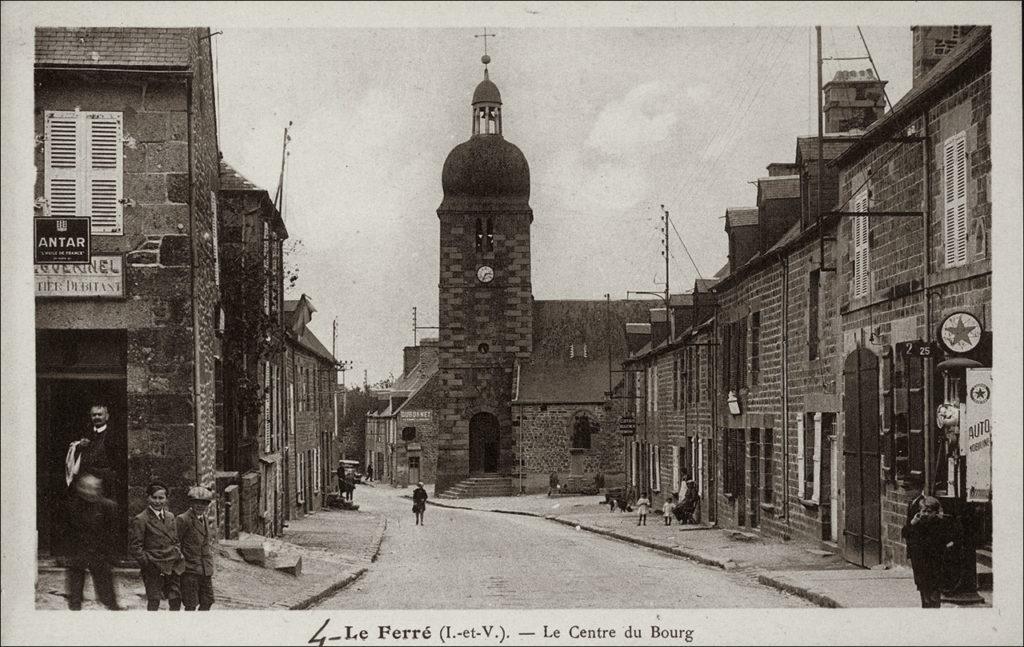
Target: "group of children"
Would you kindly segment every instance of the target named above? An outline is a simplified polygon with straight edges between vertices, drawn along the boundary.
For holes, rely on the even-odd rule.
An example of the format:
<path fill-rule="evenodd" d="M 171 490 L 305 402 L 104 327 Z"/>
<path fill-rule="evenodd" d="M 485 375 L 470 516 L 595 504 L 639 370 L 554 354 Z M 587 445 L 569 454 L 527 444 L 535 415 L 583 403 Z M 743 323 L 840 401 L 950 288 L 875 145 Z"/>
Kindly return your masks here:
<path fill-rule="evenodd" d="M 147 489 L 147 507 L 132 519 L 129 546 L 131 554 L 139 564 L 147 599 L 147 610 L 159 610 L 162 599 L 167 598 L 170 610 L 209 610 L 214 603 L 213 576 L 213 552 L 215 530 L 207 518 L 207 513 L 214 496 L 207 488 L 193 487 L 188 490 L 189 509 L 176 517 L 168 508 L 167 486 L 155 481 Z"/>
<path fill-rule="evenodd" d="M 682 500 L 677 503 L 677 496 L 670 493 L 665 495 L 662 507 L 664 525 L 670 526 L 674 515 L 681 524 L 688 523 L 699 523 L 699 496 L 696 490 L 696 483 L 690 479 L 686 484 L 686 490 Z M 635 502 L 638 514 L 637 526 L 646 525 L 647 517 L 653 503 L 646 492 L 641 492 L 640 496 Z"/>

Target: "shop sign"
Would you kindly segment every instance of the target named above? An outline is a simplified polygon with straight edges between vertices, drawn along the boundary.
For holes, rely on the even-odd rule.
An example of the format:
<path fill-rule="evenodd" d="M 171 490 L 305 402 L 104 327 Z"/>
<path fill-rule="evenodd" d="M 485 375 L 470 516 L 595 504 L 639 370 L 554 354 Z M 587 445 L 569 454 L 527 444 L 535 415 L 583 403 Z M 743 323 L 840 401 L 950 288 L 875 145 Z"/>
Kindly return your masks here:
<path fill-rule="evenodd" d="M 429 421 L 432 417 L 432 412 L 429 410 L 412 410 L 410 411 L 402 411 L 399 417 L 403 420 Z"/>
<path fill-rule="evenodd" d="M 119 255 L 101 256 L 96 254 L 88 264 L 51 263 L 35 264 L 34 269 L 35 297 L 70 298 L 119 298 L 124 297 L 123 257 Z"/>
<path fill-rule="evenodd" d="M 941 324 L 939 337 L 943 344 L 949 351 L 959 354 L 968 353 L 976 347 L 981 340 L 983 328 L 978 319 L 970 313 L 964 312 L 955 312 L 945 318 Z"/>
<path fill-rule="evenodd" d="M 90 260 L 90 218 L 84 217 L 57 218 L 53 217 L 36 217 L 34 221 L 34 263 L 39 264 L 55 263 L 78 264 L 88 264 Z"/>
<path fill-rule="evenodd" d="M 621 435 L 632 435 L 636 433 L 636 419 L 632 416 L 621 416 L 619 422 L 619 430 Z"/>
<path fill-rule="evenodd" d="M 992 385 L 991 368 L 966 368 L 966 385 L 967 395 L 964 405 L 960 428 L 960 449 L 966 463 L 966 475 L 965 482 L 968 501 L 987 502 L 991 500 L 992 484 Z"/>

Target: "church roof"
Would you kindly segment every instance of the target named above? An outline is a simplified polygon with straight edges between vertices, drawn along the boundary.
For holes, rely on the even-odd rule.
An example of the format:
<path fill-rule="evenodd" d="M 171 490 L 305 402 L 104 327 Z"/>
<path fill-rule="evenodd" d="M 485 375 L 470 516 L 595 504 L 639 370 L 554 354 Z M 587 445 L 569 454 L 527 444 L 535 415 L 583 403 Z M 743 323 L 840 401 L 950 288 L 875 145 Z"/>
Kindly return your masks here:
<path fill-rule="evenodd" d="M 650 300 L 624 300 L 608 302 L 604 300 L 552 300 L 533 302 L 533 351 L 529 359 L 521 364 L 517 402 L 558 403 L 589 403 L 604 402 L 609 380 L 608 365 L 610 348 L 612 369 L 617 369 L 626 355 L 626 329 L 628 323 L 647 318 Z M 621 373 L 613 373 L 613 385 L 621 381 Z"/>
<path fill-rule="evenodd" d="M 443 202 L 437 211 L 484 211 L 493 210 L 529 211 L 530 183 L 530 174 L 528 162 L 520 149 L 497 134 L 487 134 L 473 136 L 453 149 L 445 160 L 442 173 Z"/>
<path fill-rule="evenodd" d="M 479 83 L 474 92 L 472 102 L 473 106 L 479 103 L 492 103 L 501 104 L 501 100 L 500 93 L 496 85 L 490 79 L 485 77 L 485 79 Z"/>

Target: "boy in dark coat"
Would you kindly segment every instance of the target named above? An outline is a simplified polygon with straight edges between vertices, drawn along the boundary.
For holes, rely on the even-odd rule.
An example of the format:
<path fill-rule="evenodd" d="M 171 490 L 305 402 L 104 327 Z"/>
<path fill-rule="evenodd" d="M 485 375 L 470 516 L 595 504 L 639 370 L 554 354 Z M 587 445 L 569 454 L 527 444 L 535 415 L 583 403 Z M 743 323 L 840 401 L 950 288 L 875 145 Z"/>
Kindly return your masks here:
<path fill-rule="evenodd" d="M 103 497 L 100 479 L 91 474 L 83 474 L 76 479 L 75 492 L 67 508 L 65 533 L 68 549 L 67 591 L 69 610 L 80 610 L 82 605 L 86 569 L 91 572 L 97 598 L 110 610 L 119 610 L 111 566 L 113 555 L 117 507 L 114 502 Z"/>
<path fill-rule="evenodd" d="M 132 519 L 129 550 L 139 564 L 147 598 L 147 610 L 154 611 L 159 610 L 161 599 L 167 597 L 170 610 L 181 610 L 180 575 L 185 569 L 174 515 L 166 509 L 167 499 L 167 488 L 163 483 L 155 482 L 147 486 L 148 506 Z"/>
<path fill-rule="evenodd" d="M 414 500 L 413 510 L 416 520 L 416 525 L 423 525 L 423 516 L 425 509 L 425 503 L 428 497 L 426 492 L 423 486 L 423 482 L 418 482 L 417 487 L 413 493 L 413 502 Z"/>
<path fill-rule="evenodd" d="M 190 508 L 177 517 L 175 521 L 185 564 L 185 569 L 181 576 L 181 597 L 185 610 L 209 611 L 214 601 L 212 578 L 214 572 L 213 549 L 215 538 L 207 517 L 208 508 L 214 497 L 212 492 L 206 488 L 197 486 L 190 489 L 188 493 Z"/>
<path fill-rule="evenodd" d="M 914 500 L 908 510 L 908 522 L 904 529 L 907 545 L 908 556 L 911 561 L 915 583 L 920 593 L 923 608 L 940 608 L 944 551 L 952 536 L 949 519 L 943 515 L 940 502 L 932 496 L 922 496 Z"/>

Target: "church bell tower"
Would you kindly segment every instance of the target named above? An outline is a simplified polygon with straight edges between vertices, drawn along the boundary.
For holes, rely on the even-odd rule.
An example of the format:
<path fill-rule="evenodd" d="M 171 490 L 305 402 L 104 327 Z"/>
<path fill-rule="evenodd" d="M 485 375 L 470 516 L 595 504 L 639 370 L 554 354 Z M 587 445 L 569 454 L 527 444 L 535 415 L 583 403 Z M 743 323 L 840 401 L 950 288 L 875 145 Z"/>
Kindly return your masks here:
<path fill-rule="evenodd" d="M 484 79 L 477 85 L 471 103 L 472 124 L 470 138 L 450 151 L 442 171 L 443 200 L 437 212 L 440 223 L 439 366 L 443 398 L 438 420 L 436 494 L 473 475 L 512 475 L 515 467 L 511 404 L 516 361 L 528 358 L 532 349 L 532 296 L 530 258 L 530 228 L 533 217 L 529 204 L 530 180 L 528 163 L 520 150 L 503 137 L 502 102 L 498 87 L 490 80 L 487 66 L 491 58 L 484 54 Z"/>

